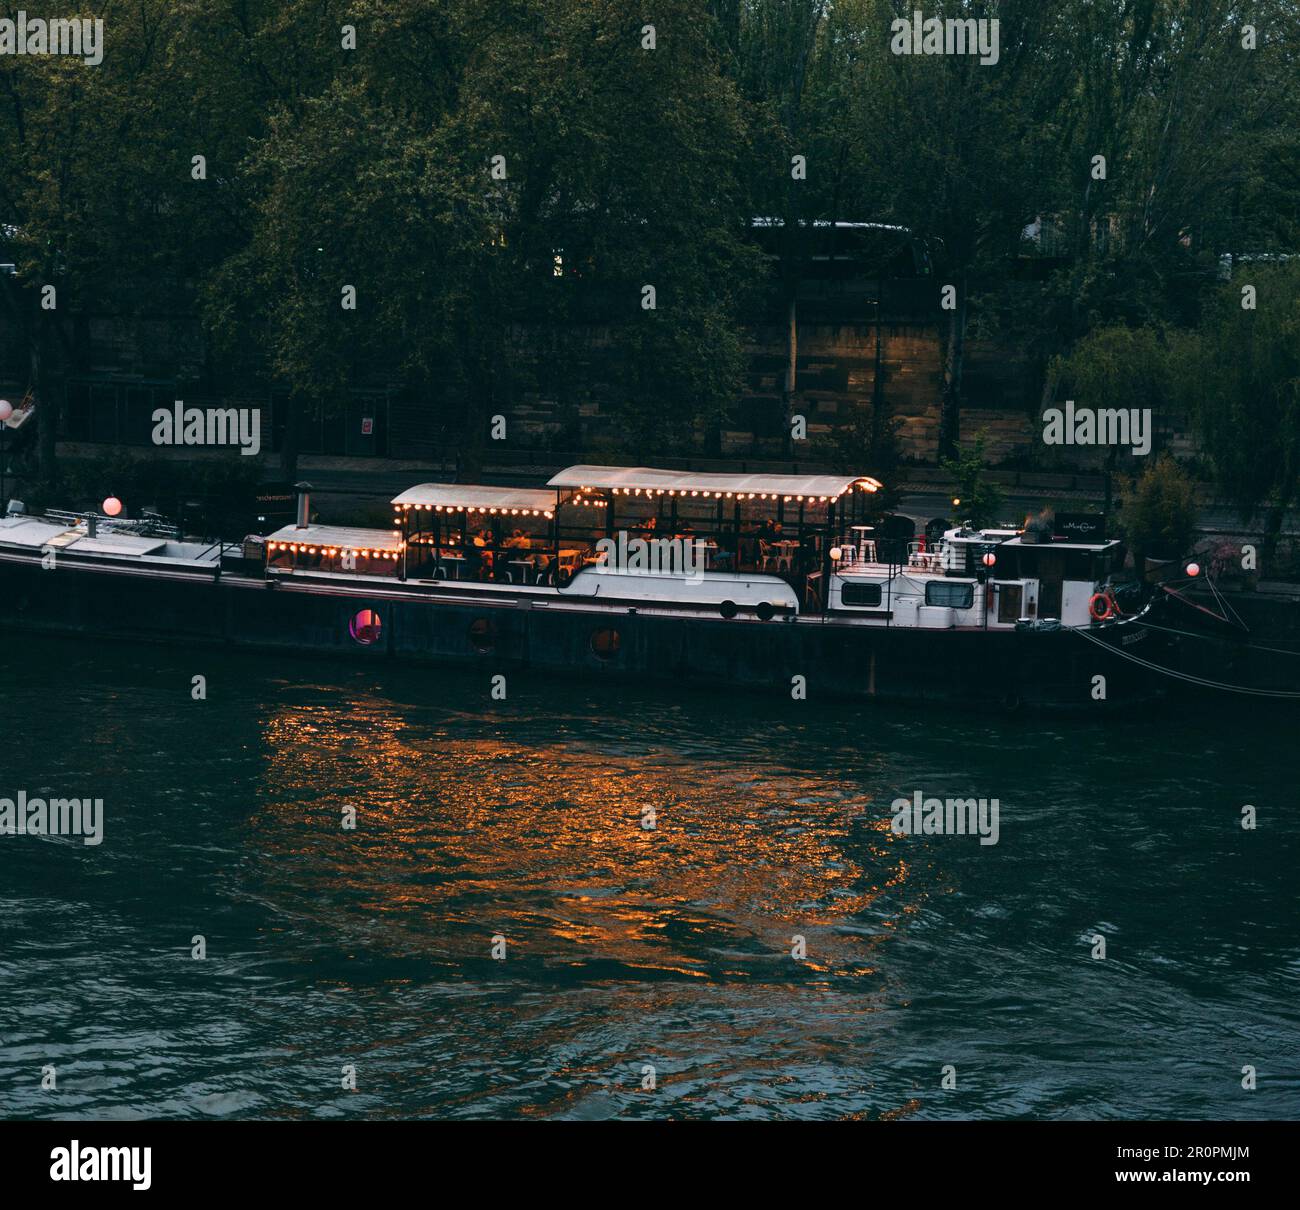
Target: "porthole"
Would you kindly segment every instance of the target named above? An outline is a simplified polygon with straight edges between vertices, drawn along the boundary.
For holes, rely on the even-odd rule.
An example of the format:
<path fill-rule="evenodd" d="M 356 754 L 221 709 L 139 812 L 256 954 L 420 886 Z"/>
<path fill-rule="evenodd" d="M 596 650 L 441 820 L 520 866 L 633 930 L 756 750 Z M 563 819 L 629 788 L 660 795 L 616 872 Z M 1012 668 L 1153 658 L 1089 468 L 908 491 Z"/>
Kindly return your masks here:
<path fill-rule="evenodd" d="M 488 654 L 494 650 L 496 639 L 496 629 L 494 623 L 488 618 L 476 618 L 470 625 L 468 631 L 469 642 L 473 649 L 481 654 Z"/>
<path fill-rule="evenodd" d="M 755 609 L 756 614 L 760 620 L 766 621 L 772 619 L 775 615 L 775 608 L 770 602 L 760 602 Z"/>
<path fill-rule="evenodd" d="M 724 600 L 719 606 L 719 612 L 722 617 L 729 620 L 735 618 L 738 612 L 738 608 L 735 602 L 730 600 Z"/>
<path fill-rule="evenodd" d="M 590 640 L 591 651 L 599 658 L 607 661 L 617 655 L 621 644 L 621 638 L 618 630 L 611 628 L 601 628 L 592 632 Z"/>
<path fill-rule="evenodd" d="M 375 611 L 370 609 L 363 609 L 355 614 L 349 624 L 349 634 L 354 641 L 361 645 L 372 645 L 378 641 L 382 633 L 382 621 L 379 614 Z"/>

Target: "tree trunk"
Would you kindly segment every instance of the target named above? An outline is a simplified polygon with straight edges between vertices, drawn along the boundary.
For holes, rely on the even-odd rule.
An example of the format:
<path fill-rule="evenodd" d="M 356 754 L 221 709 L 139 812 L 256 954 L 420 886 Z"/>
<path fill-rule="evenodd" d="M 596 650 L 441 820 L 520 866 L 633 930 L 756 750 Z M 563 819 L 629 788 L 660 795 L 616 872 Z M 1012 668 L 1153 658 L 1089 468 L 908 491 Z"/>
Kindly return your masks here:
<path fill-rule="evenodd" d="M 456 481 L 462 483 L 476 483 L 481 481 L 493 416 L 503 413 L 498 405 L 501 354 L 499 348 L 480 357 L 478 372 L 470 383 L 463 411 L 464 425 L 456 457 Z M 505 442 L 509 442 L 512 437 L 507 416 Z"/>
<path fill-rule="evenodd" d="M 30 340 L 30 386 L 37 408 L 38 463 L 42 480 L 49 484 L 57 478 L 57 449 L 59 410 L 50 381 L 50 369 L 47 354 L 47 327 L 45 315 L 37 313 Z"/>
<path fill-rule="evenodd" d="M 875 322 L 875 341 L 873 371 L 870 435 L 872 458 L 877 457 L 883 447 L 885 430 L 884 397 L 882 373 L 883 359 L 882 331 L 883 295 L 885 284 L 882 272 L 877 283 L 877 300 Z"/>
<path fill-rule="evenodd" d="M 964 338 L 967 316 L 966 276 L 963 272 L 958 290 L 957 305 L 950 313 L 944 359 L 939 432 L 939 453 L 941 457 L 956 457 L 960 436 L 960 404 L 964 357 Z"/>
<path fill-rule="evenodd" d="M 456 481 L 460 483 L 475 483 L 481 481 L 484 462 L 484 450 L 483 429 L 491 414 L 475 399 L 468 402 L 464 410 L 465 429 L 456 454 Z"/>
<path fill-rule="evenodd" d="M 787 361 L 782 394 L 785 429 L 785 439 L 784 444 L 788 455 L 793 456 L 791 428 L 791 419 L 795 392 L 797 388 L 797 355 L 798 341 L 797 318 L 797 295 L 792 291 L 788 301 L 787 314 Z"/>
<path fill-rule="evenodd" d="M 280 471 L 282 478 L 292 485 L 298 478 L 298 404 L 291 394 L 285 400 L 285 424 L 280 453 Z"/>

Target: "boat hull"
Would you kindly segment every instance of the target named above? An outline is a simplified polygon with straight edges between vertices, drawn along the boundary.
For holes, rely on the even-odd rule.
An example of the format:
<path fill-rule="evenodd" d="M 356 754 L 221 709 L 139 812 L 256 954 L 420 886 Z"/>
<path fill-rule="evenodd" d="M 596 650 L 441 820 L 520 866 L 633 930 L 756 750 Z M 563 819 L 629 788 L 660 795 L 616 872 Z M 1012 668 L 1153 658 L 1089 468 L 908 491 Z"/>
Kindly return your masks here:
<path fill-rule="evenodd" d="M 293 651 L 372 661 L 394 660 L 479 666 L 488 676 L 520 669 L 608 678 L 628 677 L 717 690 L 769 691 L 789 697 L 870 699 L 951 703 L 978 707 L 1093 710 L 1139 705 L 1162 693 L 1164 679 L 1116 650 L 1162 665 L 1171 659 L 1165 635 L 1124 623 L 1093 628 L 1094 643 L 1068 630 L 985 631 L 978 629 L 920 630 L 805 617 L 794 620 L 678 614 L 506 593 L 473 599 L 399 584 L 333 583 L 287 578 L 272 583 L 255 576 L 81 565 L 65 556 L 49 571 L 35 558 L 0 557 L 0 578 L 9 629 L 134 641 L 209 644 L 254 650 Z M 373 610 L 380 622 L 378 638 L 367 646 L 354 639 L 352 622 L 361 610 Z"/>

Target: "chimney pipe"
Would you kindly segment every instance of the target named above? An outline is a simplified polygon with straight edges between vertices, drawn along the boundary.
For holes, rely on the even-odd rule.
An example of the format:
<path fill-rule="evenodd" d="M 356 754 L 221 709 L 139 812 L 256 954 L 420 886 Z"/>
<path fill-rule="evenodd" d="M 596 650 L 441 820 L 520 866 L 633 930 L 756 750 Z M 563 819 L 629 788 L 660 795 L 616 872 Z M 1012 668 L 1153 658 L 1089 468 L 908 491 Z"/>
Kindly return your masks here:
<path fill-rule="evenodd" d="M 297 492 L 297 513 L 296 528 L 304 529 L 310 525 L 310 493 L 313 485 L 305 482 L 300 482 L 294 485 Z"/>

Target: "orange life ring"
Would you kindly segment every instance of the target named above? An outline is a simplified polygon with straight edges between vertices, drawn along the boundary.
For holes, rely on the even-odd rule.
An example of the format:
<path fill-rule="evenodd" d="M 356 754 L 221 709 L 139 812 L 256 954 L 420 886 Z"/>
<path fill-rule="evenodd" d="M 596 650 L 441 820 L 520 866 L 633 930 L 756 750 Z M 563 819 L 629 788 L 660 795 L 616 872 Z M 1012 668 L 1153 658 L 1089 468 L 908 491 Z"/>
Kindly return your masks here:
<path fill-rule="evenodd" d="M 1102 593 L 1096 593 L 1091 598 L 1089 604 L 1089 612 L 1094 621 L 1104 621 L 1112 617 L 1113 603 L 1109 595 Z"/>

